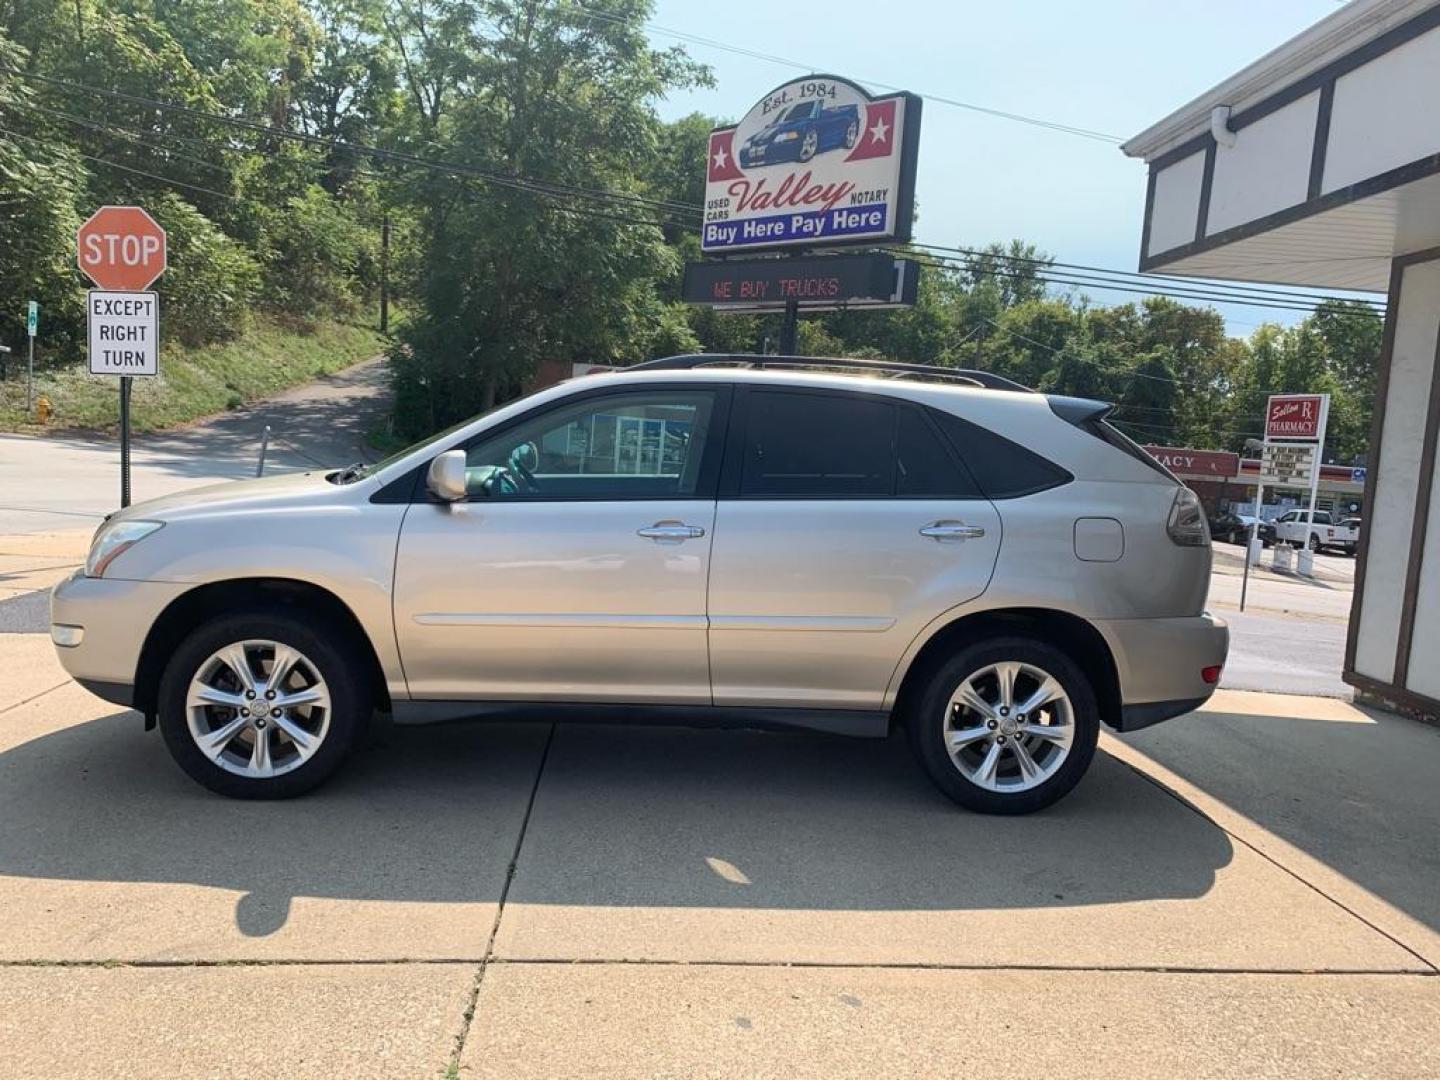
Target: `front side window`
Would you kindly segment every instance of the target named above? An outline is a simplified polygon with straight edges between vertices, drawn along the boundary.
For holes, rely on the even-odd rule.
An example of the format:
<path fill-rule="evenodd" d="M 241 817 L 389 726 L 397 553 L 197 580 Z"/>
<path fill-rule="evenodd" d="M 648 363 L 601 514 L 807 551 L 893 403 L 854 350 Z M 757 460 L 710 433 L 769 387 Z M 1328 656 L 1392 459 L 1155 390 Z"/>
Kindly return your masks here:
<path fill-rule="evenodd" d="M 604 499 L 689 497 L 697 495 L 715 401 L 714 391 L 682 391 L 607 395 L 545 412 L 535 419 L 522 421 L 501 435 L 485 439 L 466 450 L 467 486 L 472 497 L 511 499 L 543 498 Z"/>

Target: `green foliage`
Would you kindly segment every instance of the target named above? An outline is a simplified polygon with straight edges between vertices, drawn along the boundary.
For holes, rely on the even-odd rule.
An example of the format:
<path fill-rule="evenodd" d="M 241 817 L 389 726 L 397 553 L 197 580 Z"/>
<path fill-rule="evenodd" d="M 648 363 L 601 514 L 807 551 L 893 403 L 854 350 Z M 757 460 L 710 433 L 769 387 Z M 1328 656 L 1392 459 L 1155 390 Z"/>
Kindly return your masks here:
<path fill-rule="evenodd" d="M 166 193 L 158 196 L 147 207 L 166 231 L 169 268 L 158 284 L 164 313 L 164 333 L 186 344 L 195 345 L 234 337 L 244 330 L 261 287 L 261 268 L 243 245 L 232 239 L 176 194 Z"/>
<path fill-rule="evenodd" d="M 260 315 L 234 340 L 197 347 L 183 347 L 173 340 L 162 347 L 158 378 L 133 381 L 132 420 L 137 432 L 165 428 L 246 404 L 321 374 L 335 371 L 381 353 L 385 343 L 373 329 L 322 319 L 303 333 L 273 316 Z M 47 429 L 113 429 L 117 421 L 116 379 L 89 375 L 81 364 L 37 372 L 36 392 L 49 398 L 56 411 Z M 33 430 L 24 414 L 25 381 L 13 378 L 0 382 L 0 430 Z"/>
<path fill-rule="evenodd" d="M 360 294 L 358 276 L 362 262 L 371 262 L 377 238 L 358 224 L 353 215 L 318 185 L 312 184 L 265 214 L 260 256 L 265 268 L 265 299 L 270 308 L 303 316 L 316 311 L 350 310 Z"/>

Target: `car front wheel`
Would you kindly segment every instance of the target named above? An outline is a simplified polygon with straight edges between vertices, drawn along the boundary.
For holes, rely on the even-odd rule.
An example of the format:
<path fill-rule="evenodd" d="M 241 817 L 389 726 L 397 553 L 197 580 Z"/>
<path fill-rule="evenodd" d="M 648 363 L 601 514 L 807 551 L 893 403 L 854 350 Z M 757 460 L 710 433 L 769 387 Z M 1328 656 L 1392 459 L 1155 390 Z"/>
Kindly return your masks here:
<path fill-rule="evenodd" d="M 971 645 L 937 668 L 905 720 L 912 748 L 935 784 L 956 803 L 981 813 L 1026 814 L 1050 805 L 1070 791 L 1089 767 L 1099 735 L 1099 711 L 1093 689 L 1081 669 L 1062 651 L 1046 642 L 1026 637 L 1009 637 Z"/>
<path fill-rule="evenodd" d="M 372 710 L 366 673 L 343 634 L 325 624 L 276 611 L 216 618 L 198 627 L 176 651 L 162 678 L 159 697 L 159 724 L 168 749 L 183 771 L 216 793 L 239 798 L 286 798 L 307 792 L 328 778 L 348 755 Z"/>

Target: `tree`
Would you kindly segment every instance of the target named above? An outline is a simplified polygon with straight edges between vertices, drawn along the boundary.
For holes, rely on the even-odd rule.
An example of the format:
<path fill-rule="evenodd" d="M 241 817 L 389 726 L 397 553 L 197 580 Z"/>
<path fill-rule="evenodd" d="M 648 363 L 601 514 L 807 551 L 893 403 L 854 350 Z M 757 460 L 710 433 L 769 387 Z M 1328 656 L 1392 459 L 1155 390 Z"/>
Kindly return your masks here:
<path fill-rule="evenodd" d="M 401 430 L 417 433 L 487 407 L 516 390 L 541 358 L 624 364 L 642 359 L 658 341 L 686 340 L 658 297 L 657 283 L 674 279 L 680 264 L 653 216 L 626 195 L 643 191 L 643 176 L 654 163 L 660 128 L 650 101 L 668 88 L 692 84 L 706 75 L 676 50 L 652 51 L 640 23 L 648 3 L 614 0 L 607 5 L 543 4 L 535 0 L 487 0 L 476 5 L 477 29 L 450 42 L 434 73 L 412 56 L 410 78 L 423 89 L 417 101 L 449 104 L 431 116 L 452 160 L 515 180 L 485 183 L 437 175 L 422 186 L 426 260 L 416 289 L 423 308 L 406 332 L 408 349 L 395 358 L 398 419 Z M 596 206 L 566 193 L 579 189 L 615 192 L 605 206 Z M 485 84 L 485 93 L 462 93 L 471 81 Z M 467 72 L 463 86 L 452 75 Z M 536 182 L 555 194 L 536 192 Z"/>

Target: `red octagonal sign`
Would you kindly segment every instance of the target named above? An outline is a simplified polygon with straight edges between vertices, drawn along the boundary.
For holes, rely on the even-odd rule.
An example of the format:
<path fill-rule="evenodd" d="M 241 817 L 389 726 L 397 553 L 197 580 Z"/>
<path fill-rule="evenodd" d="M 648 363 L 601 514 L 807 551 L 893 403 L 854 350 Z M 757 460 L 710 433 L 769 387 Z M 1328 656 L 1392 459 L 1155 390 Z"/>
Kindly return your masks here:
<path fill-rule="evenodd" d="M 137 291 L 146 289 L 166 268 L 166 233 L 143 208 L 130 206 L 105 206 L 96 211 L 77 231 L 78 266 L 103 290 Z"/>

